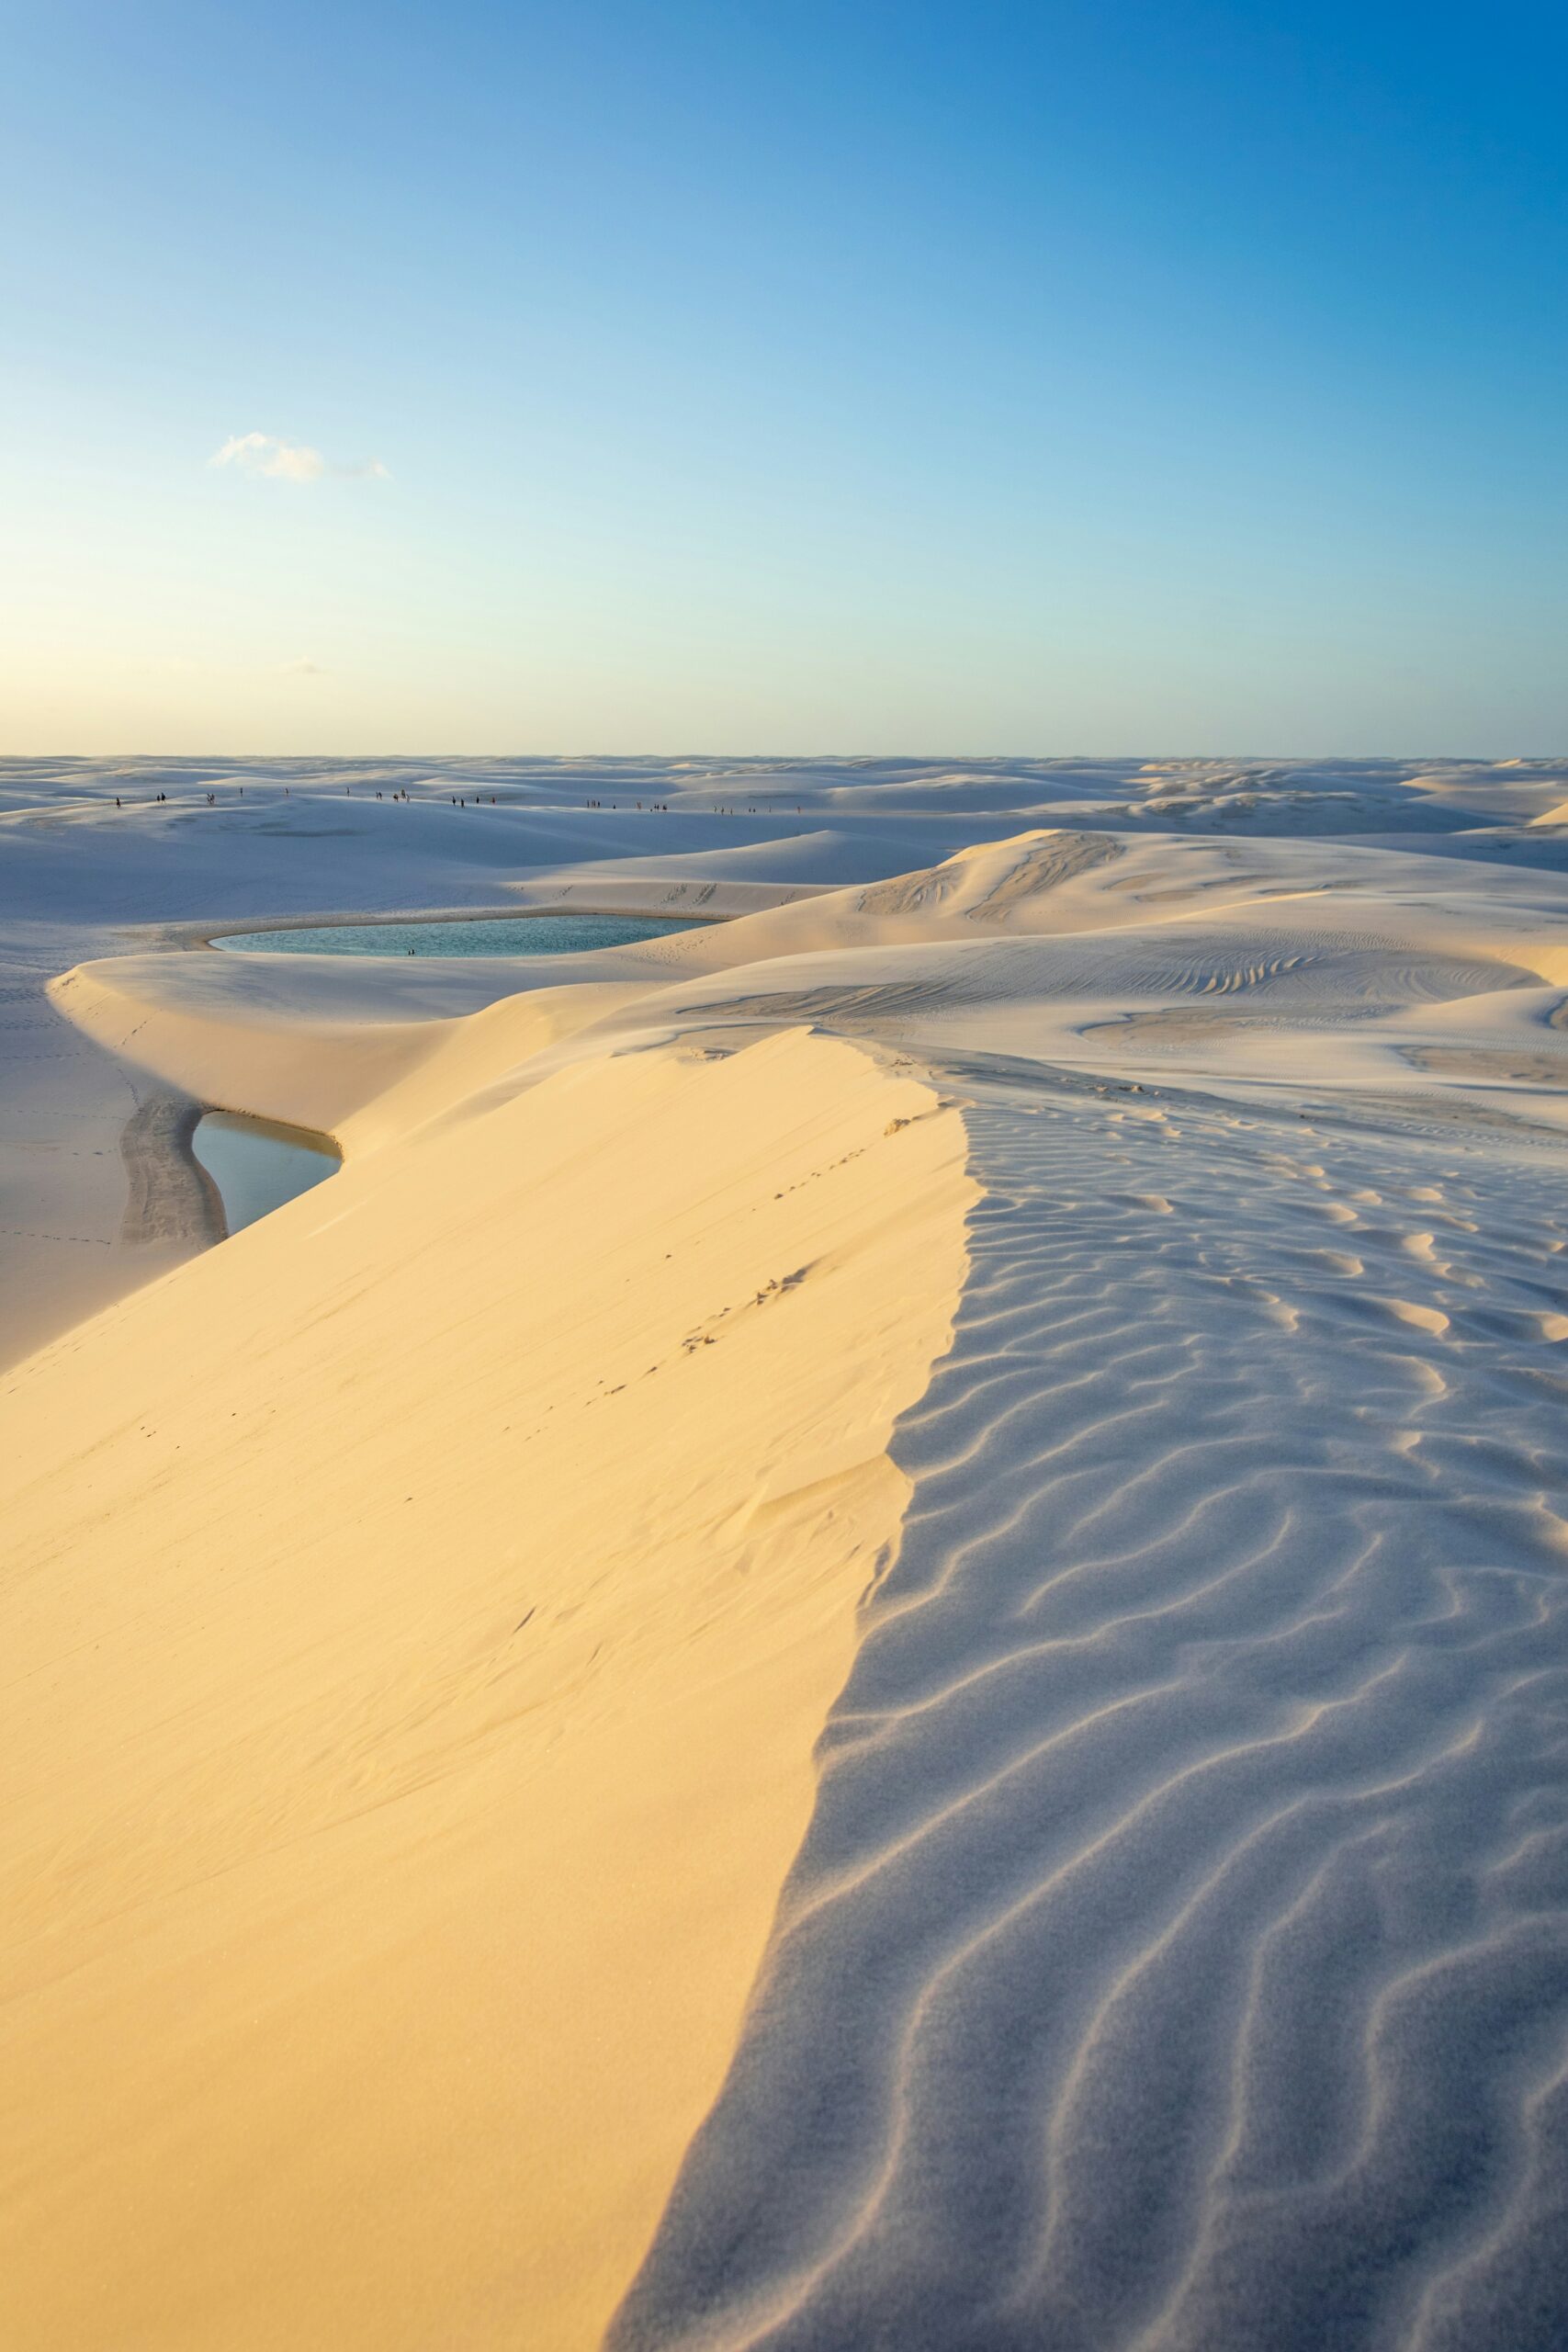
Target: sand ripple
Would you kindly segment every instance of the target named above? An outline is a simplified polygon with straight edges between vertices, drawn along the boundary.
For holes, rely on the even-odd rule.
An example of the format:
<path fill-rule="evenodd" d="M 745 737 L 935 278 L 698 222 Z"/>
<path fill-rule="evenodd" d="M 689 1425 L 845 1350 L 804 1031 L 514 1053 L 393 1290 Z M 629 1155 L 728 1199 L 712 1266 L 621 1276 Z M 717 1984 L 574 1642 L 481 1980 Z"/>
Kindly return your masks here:
<path fill-rule="evenodd" d="M 1553 2346 L 1568 2333 L 1568 1599 L 1562 1479 L 1563 1183 L 1549 1159 L 1238 1115 L 1212 1103 L 1055 1082 L 974 1082 L 973 1150 L 988 1194 L 972 1222 L 973 1274 L 953 1350 L 895 1448 L 916 1487 L 899 1560 L 870 1607 L 854 1671 L 823 1737 L 820 1793 L 736 2061 L 609 2340 L 618 2352 L 655 2346 L 1156 2347 L 1161 2352 Z"/>

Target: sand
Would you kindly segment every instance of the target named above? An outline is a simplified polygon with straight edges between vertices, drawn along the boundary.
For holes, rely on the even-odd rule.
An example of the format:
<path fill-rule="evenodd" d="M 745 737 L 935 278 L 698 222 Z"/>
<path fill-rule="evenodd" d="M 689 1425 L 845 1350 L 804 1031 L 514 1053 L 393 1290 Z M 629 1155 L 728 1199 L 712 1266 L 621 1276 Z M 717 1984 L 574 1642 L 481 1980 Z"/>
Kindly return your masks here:
<path fill-rule="evenodd" d="M 7 2158 L 6 2342 L 211 2344 L 353 2344 L 478 2341 L 525 2308 L 541 2341 L 591 2340 L 651 2230 L 681 2152 L 718 2082 L 782 1877 L 810 1812 L 812 1741 L 850 1660 L 856 1608 L 895 1542 L 906 1489 L 885 1442 L 945 1343 L 963 1262 L 964 1129 L 924 1089 L 839 1044 L 793 1035 L 716 1061 L 656 1053 L 585 1068 L 389 1148 L 82 1329 L 17 1373 L 6 1396 L 12 1689 L 6 1733 Z"/>
<path fill-rule="evenodd" d="M 236 768 L 12 767 L 0 851 L 12 874 L 6 1349 L 0 1420 L 6 1525 L 0 2335 L 20 2347 L 653 2346 L 1557 2346 L 1568 2330 L 1567 1526 L 1560 1462 L 1568 1318 L 1568 892 L 1564 764 L 1035 762 Z M 235 922 L 508 902 L 724 913 L 724 922 L 592 956 L 430 963 L 214 952 L 202 936 Z M 182 1188 L 181 1136 L 205 1102 L 330 1131 L 344 1171 L 216 1248 Z"/>

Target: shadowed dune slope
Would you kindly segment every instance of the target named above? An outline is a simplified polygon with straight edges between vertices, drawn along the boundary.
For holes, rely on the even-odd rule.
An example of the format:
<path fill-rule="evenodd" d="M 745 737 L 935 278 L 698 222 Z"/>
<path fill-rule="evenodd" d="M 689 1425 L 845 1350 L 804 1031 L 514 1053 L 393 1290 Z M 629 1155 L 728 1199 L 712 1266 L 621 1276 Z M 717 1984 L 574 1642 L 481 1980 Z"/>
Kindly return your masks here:
<path fill-rule="evenodd" d="M 654 2247 L 608 2338 L 614 2352 L 836 2352 L 879 2344 L 921 2352 L 1321 2352 L 1322 2346 L 1553 2352 L 1568 2338 L 1568 1539 L 1562 1474 L 1568 1200 L 1554 1156 L 1499 1167 L 1473 1144 L 1353 1134 L 973 1066 L 962 1070 L 982 1201 L 955 1344 L 895 1443 L 915 1490 L 903 1542 L 824 1735 L 819 1797 L 724 2093 L 695 2143 Z"/>

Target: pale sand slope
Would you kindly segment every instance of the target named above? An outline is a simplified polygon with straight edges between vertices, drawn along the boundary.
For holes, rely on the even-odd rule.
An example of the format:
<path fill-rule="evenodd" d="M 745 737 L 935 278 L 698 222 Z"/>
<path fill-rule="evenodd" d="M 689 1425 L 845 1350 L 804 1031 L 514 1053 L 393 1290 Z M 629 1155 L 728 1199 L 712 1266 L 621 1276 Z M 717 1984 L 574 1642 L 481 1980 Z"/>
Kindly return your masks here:
<path fill-rule="evenodd" d="M 265 1719 L 242 1770 L 214 1778 L 210 1717 L 157 1717 L 152 1815 L 224 1850 L 236 1815 L 301 1941 L 343 1967 L 334 1998 L 394 2038 L 443 2037 L 395 2115 L 343 2124 L 318 2155 L 308 2068 L 324 2031 L 310 1970 L 290 1961 L 270 1977 L 276 2037 L 253 2072 L 217 2036 L 190 2077 L 167 2062 L 186 2031 L 130 2018 L 117 1960 L 140 1947 L 107 1926 L 96 1979 L 105 2036 L 158 2052 L 150 2092 L 117 2048 L 99 2074 L 138 2119 L 106 2144 L 176 2146 L 182 2163 L 152 2176 L 163 2277 L 186 2223 L 164 2196 L 195 2170 L 186 2152 L 221 2120 L 220 2149 L 260 2144 L 219 2245 L 254 2194 L 269 2215 L 270 2247 L 300 2229 L 296 2169 L 313 2211 L 345 2175 L 399 2219 L 265 2291 L 284 2341 L 329 2346 L 394 2270 L 426 2343 L 587 2342 L 612 2308 L 617 2346 L 1553 2347 L 1568 2334 L 1567 1212 L 1561 1171 L 1568 897 L 1556 873 L 1323 840 L 1164 839 L 1083 823 L 950 855 L 615 962 L 507 975 L 332 977 L 316 958 L 119 957 L 78 972 L 56 995 L 96 1035 L 133 1048 L 168 1083 L 232 1082 L 337 1124 L 347 1172 L 39 1361 L 65 1413 L 118 1424 L 120 1467 L 147 1446 L 122 1399 L 158 1331 L 192 1329 L 204 1398 L 220 1377 L 206 1311 L 219 1269 L 265 1242 L 276 1345 L 321 1355 L 283 1381 L 248 1357 L 238 1443 L 157 1451 L 156 1574 L 194 1579 L 175 1621 L 238 1663 L 223 1699 Z M 462 1377 L 491 1329 L 486 1285 L 581 1262 L 559 1246 L 584 1163 L 535 1182 L 496 1122 L 569 1152 L 591 1109 L 618 1204 L 619 1301 L 664 1277 L 658 1127 L 637 1084 L 754 1087 L 756 1147 L 726 1182 L 737 1228 L 769 1216 L 788 1137 L 827 1066 L 854 1071 L 867 1224 L 844 1277 L 927 1223 L 882 1321 L 811 1377 L 853 1385 L 899 1340 L 868 1453 L 892 1457 L 913 1494 L 841 1692 L 766 1685 L 771 1620 L 748 1650 L 728 1613 L 707 1637 L 750 1675 L 733 1718 L 695 1724 L 706 1781 L 749 1747 L 798 1759 L 827 1716 L 820 1783 L 752 1998 L 739 2015 L 792 1837 L 755 1840 L 757 1868 L 671 1940 L 683 1975 L 710 1947 L 736 1956 L 720 2030 L 649 2090 L 618 2042 L 604 2060 L 631 2086 L 606 2130 L 602 2112 L 529 2105 L 508 2069 L 517 2024 L 475 1959 L 544 1971 L 581 1924 L 581 1974 L 604 2011 L 579 2039 L 647 2030 L 641 1970 L 664 1956 L 631 1870 L 586 1880 L 545 1948 L 502 1874 L 542 1837 L 502 1745 L 335 1830 L 300 1889 L 300 1843 L 350 1765 L 400 1789 L 424 1763 L 483 1612 L 448 1577 L 455 1510 L 493 1510 L 509 1532 L 517 1509 Z M 760 1393 L 716 1393 L 702 1431 L 599 1443 L 601 1415 L 633 1411 L 637 1385 L 587 1412 L 571 1528 L 628 1559 L 584 1645 L 619 1631 L 628 1718 L 646 1697 L 646 1636 L 667 1679 L 685 1672 L 684 1577 L 709 1555 L 676 1528 L 629 1593 L 643 1511 L 687 1443 L 689 1477 L 756 1479 L 718 1460 L 728 1415 L 792 1464 L 801 1446 L 780 1319 L 813 1283 L 763 1303 L 740 1376 Z M 312 1568 L 266 1618 L 258 1678 L 249 1577 L 165 1532 L 251 1491 L 261 1399 L 280 1404 L 277 1446 L 331 1395 L 337 1457 L 319 1473 L 326 1494 L 276 1500 L 286 1535 L 308 1519 Z M 411 1442 L 440 1465 L 441 1527 L 395 1570 L 389 1657 L 321 1567 L 359 1518 L 374 1563 Z M 610 1725 L 584 1750 L 571 1661 L 542 1660 L 528 1737 L 560 1772 L 574 1852 L 630 1800 Z M 888 1156 L 952 1115 L 883 1119 L 899 1056 L 958 1097 L 981 1191 L 958 1250 L 965 1183 L 954 1137 L 905 1195 Z M 96 1743 L 118 1732 L 97 1702 L 82 1627 L 51 1699 L 92 1709 L 48 1730 L 62 1804 L 96 1837 Z M 649 2154 L 637 2226 L 608 2233 L 577 2308 L 536 2312 L 523 2266 L 566 2291 L 619 2192 L 617 2134 Z M 682 1860 L 681 1750 L 631 1762 L 671 1801 L 649 1831 L 650 1874 Z M 417 1914 L 427 1885 L 466 1923 L 384 1967 L 378 1920 Z M 310 1234 L 364 1236 L 312 1340 Z M 148 1620 L 134 1677 L 183 1698 L 184 1649 Z M 774 1558 L 785 1586 L 814 1540 L 849 1559 L 803 1497 Z M 185 2340 L 210 2342 L 214 2312 L 254 2312 L 209 2266 Z M 554 2133 L 574 2185 L 558 2204 L 522 2191 Z M 606 1314 L 569 1356 L 613 1386 Z M 37 2175 L 57 2214 L 82 2191 L 55 2148 Z M 554 1374 L 512 1343 L 483 1391 Z M 735 1106 L 693 1137 L 683 1181 L 717 1158 Z M 341 1675 L 293 1744 L 290 1695 Z M 488 2133 L 475 2123 L 470 2052 L 496 2079 Z M 864 1040 L 878 1069 L 800 1024 Z M 113 1900 L 113 1849 L 82 1880 Z M 227 1958 L 192 1971 L 220 2003 Z M 335 1353 L 339 1330 L 367 1335 L 367 1360 Z"/>
<path fill-rule="evenodd" d="M 610 2340 L 616 2352 L 725 2347 L 1225 2351 L 1558 2352 L 1568 2330 L 1568 1539 L 1562 1478 L 1568 1194 L 1557 1152 L 1505 1156 L 1483 1135 L 1378 1135 L 970 1063 L 945 1073 L 965 1090 L 981 1204 L 955 1346 L 894 1446 L 915 1487 L 902 1545 L 829 1722 L 817 1806 L 734 2065 Z"/>
<path fill-rule="evenodd" d="M 85 1326 L 12 1375 L 0 1406 L 6 1526 L 5 2035 L 0 2336 L 9 2347 L 369 2346 L 592 2343 L 647 2241 L 683 2148 L 719 2082 L 779 1884 L 809 1815 L 812 1741 L 850 1660 L 857 1600 L 895 1544 L 907 1485 L 883 1447 L 944 1344 L 964 1262 L 964 1128 L 926 1090 L 840 1045 L 795 1035 L 719 1061 L 655 1053 L 590 1065 L 368 1156 L 326 1186 Z"/>

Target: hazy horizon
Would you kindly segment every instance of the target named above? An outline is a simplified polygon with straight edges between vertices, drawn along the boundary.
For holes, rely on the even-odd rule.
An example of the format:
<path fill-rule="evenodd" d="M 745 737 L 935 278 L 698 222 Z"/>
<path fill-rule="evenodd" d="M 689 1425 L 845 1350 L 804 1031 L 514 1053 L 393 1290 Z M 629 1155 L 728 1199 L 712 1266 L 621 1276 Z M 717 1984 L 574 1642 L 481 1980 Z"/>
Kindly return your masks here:
<path fill-rule="evenodd" d="M 669 764 L 690 763 L 798 765 L 842 763 L 918 766 L 1106 764 L 1234 764 L 1240 766 L 1367 764 L 1557 765 L 1568 753 L 1552 745 L 1522 752 L 1493 748 L 1451 751 L 1406 746 L 1397 751 L 1339 747 L 1319 751 L 1230 746 L 1213 750 L 1117 746 L 1103 750 L 942 750 L 916 752 L 884 744 L 860 749 L 771 746 L 734 749 L 684 745 L 663 749 L 636 742 L 609 748 L 603 744 L 564 750 L 514 744 L 502 747 L 358 746 L 351 749 L 244 750 L 205 744 L 184 750 L 112 746 L 92 752 L 52 746 L 24 752 L 0 752 L 0 764 L 224 762 L 244 763 L 372 764 L 386 762 L 558 762 L 580 764 L 639 760 Z"/>

